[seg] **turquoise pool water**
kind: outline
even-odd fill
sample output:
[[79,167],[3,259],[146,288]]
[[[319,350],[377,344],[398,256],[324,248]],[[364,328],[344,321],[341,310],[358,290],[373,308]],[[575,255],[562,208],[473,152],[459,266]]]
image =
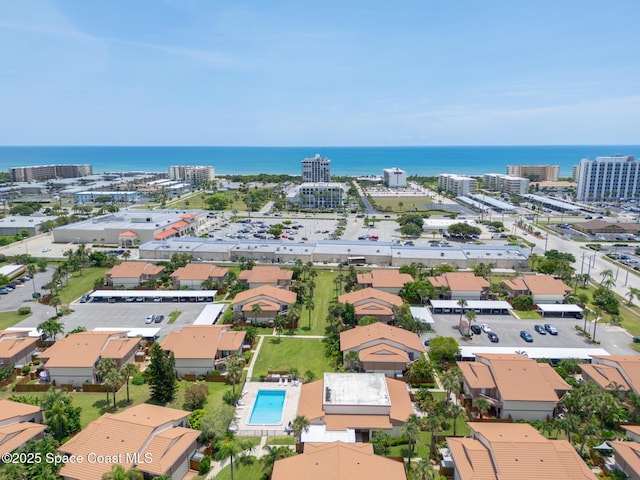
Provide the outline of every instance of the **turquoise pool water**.
[[255,425],[272,425],[281,423],[282,416],[286,392],[275,390],[259,390],[251,414],[248,424]]

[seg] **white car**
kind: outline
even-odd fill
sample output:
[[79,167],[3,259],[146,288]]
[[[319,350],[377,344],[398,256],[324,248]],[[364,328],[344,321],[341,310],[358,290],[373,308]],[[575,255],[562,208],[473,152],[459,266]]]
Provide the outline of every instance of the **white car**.
[[481,328],[484,333],[488,333],[492,331],[489,325],[485,323],[483,323],[482,325],[481,323]]
[[155,319],[155,315],[150,315],[146,317],[145,324],[149,324],[153,323]]

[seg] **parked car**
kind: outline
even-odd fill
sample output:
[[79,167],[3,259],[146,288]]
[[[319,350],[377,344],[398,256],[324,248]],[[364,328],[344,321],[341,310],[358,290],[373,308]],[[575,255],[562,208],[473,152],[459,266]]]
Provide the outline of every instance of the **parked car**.
[[488,333],[492,331],[489,325],[485,323],[481,324],[481,326],[482,332]]
[[165,318],[164,315],[156,315],[154,320],[156,324],[157,323],[161,323],[164,319]]
[[558,331],[556,327],[554,325],[550,324],[545,324],[544,327],[547,332],[551,335],[558,335]]
[[1,295],[5,295],[9,293],[10,291],[9,289],[5,288],[0,288],[0,293]]
[[481,325],[473,324],[470,328],[474,335],[481,335],[482,331],[482,330],[480,326]]
[[493,343],[499,343],[499,338],[497,334],[493,332],[489,332],[488,335],[489,340]]
[[533,337],[530,332],[527,331],[527,330],[524,330],[520,331],[520,337],[524,340],[529,343],[533,342]]
[[575,318],[578,319],[583,319],[583,313],[579,312],[578,312],[575,314]]
[[89,300],[90,296],[89,294],[83,294],[80,299],[80,303],[85,303]]
[[147,316],[145,322],[146,324],[150,324],[154,322],[155,320],[155,315],[152,314],[152,315]]
[[534,326],[534,330],[538,333],[542,335],[546,335],[547,333],[547,332],[543,326],[538,324]]

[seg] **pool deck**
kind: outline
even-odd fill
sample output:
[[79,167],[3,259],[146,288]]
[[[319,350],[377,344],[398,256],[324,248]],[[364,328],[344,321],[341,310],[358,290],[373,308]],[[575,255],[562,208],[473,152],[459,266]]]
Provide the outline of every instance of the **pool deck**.
[[[296,416],[299,401],[301,384],[296,386],[289,382],[286,386],[275,382],[251,382],[247,381],[244,386],[243,391],[244,394],[241,400],[241,404],[236,411],[236,417],[237,435],[256,436],[263,436],[286,435],[285,428]],[[248,424],[249,419],[259,390],[272,390],[285,391],[286,393],[281,423],[274,425],[258,425]]]

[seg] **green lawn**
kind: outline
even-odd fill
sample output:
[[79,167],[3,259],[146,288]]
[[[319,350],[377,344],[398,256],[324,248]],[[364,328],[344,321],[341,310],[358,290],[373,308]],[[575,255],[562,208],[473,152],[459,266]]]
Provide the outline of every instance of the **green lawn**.
[[279,342],[276,337],[266,337],[263,342],[253,374],[254,378],[265,374],[269,371],[287,371],[294,366],[302,376],[307,369],[313,371],[316,378],[321,378],[324,372],[332,371],[330,360],[325,356],[324,345],[320,339],[288,338],[281,338]]
[[335,290],[333,280],[337,275],[335,271],[317,270],[318,274],[315,280],[316,286],[313,297],[315,306],[311,314],[311,327],[309,330],[309,322],[308,311],[302,307],[301,311],[301,317],[297,333],[301,335],[325,335],[326,319],[330,302],[334,297]]
[[93,290],[94,284],[97,278],[104,276],[105,272],[109,270],[108,268],[98,267],[90,267],[78,272],[74,272],[68,282],[68,286],[65,282],[60,290],[60,296],[62,304],[68,304],[77,299],[84,294]]
[[[414,454],[414,457],[423,458],[427,458],[431,437],[431,433],[422,431],[419,436]],[[406,457],[408,452],[407,444],[403,444],[391,447],[390,456],[401,456]],[[457,425],[456,436],[463,436],[469,434],[470,430],[466,423],[463,419],[458,418],[456,422]],[[451,436],[453,435],[453,425],[445,431],[438,434],[440,436],[446,435]]]
[[537,311],[519,311],[515,312],[515,314],[522,319],[526,319],[539,320],[543,318]]
[[423,211],[427,210],[424,205],[432,204],[433,200],[429,197],[372,197],[380,211],[387,212],[394,212],[398,213],[407,212],[413,212],[417,209],[419,211]]
[[267,446],[274,445],[295,445],[296,443],[296,438],[293,436],[274,436],[272,437],[268,437],[266,444]]
[[[234,461],[234,480],[263,480],[264,476],[262,469],[262,464],[258,459],[250,465],[242,465],[240,462]],[[230,471],[230,465],[227,464],[226,467],[221,470],[219,474],[215,476],[215,480],[231,480]]]
[[20,315],[15,311],[8,311],[4,312],[0,312],[0,331],[13,326],[25,319],[29,317],[32,314],[24,315]]

